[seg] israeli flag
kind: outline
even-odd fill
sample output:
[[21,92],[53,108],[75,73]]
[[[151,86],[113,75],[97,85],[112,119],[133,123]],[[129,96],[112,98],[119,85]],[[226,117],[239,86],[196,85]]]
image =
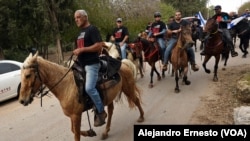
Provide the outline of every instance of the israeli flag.
[[226,28],[230,29],[242,20],[242,19],[246,18],[246,15],[239,17],[231,21],[231,23],[228,23],[228,27]]
[[206,23],[206,21],[203,17],[200,11],[198,13],[198,20],[199,18],[201,22],[201,26],[204,27]]

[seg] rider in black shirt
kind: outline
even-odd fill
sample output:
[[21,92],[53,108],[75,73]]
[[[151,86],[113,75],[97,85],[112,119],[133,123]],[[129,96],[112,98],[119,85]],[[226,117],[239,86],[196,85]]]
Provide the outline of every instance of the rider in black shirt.
[[196,13],[195,17],[192,22],[192,27],[193,29],[191,30],[196,30],[197,28],[198,32],[198,36],[200,40],[201,39],[202,31],[201,22],[199,18],[198,20],[198,16]]
[[[219,25],[219,29],[221,29],[223,34],[223,36],[226,40],[226,45],[227,43],[230,47],[231,51],[231,56],[234,57],[238,56],[238,53],[236,52],[233,44],[231,35],[228,28],[227,29],[227,24],[231,22],[231,19],[228,13],[222,12],[221,11],[221,7],[220,5],[216,5],[214,9],[216,13],[212,18],[213,18],[217,21]],[[204,49],[201,53],[201,55],[204,55],[205,54]]]

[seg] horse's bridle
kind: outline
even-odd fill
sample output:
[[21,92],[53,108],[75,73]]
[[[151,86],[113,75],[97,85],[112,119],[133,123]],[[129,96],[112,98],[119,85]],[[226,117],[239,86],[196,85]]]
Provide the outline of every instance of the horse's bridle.
[[[39,65],[37,64],[32,64],[34,65],[27,66],[23,66],[23,69],[33,69],[35,70],[34,74],[35,72],[35,77],[33,82],[31,86],[31,93],[30,97],[32,98],[34,97],[36,93],[34,89],[33,89],[35,85],[37,77],[39,81],[43,84],[43,82],[40,75],[39,70]],[[42,85],[39,89],[39,93],[36,95],[40,95],[41,101],[41,107],[42,105],[42,97],[48,94],[50,90],[51,91],[54,88],[64,79],[71,69],[71,66],[61,79],[50,88],[47,91],[43,92],[43,90],[47,87],[45,86],[42,87]]]
[[[33,98],[34,97],[36,92],[35,92],[33,88],[34,88],[36,81],[37,77],[41,83],[42,82],[39,71],[38,70],[38,64],[34,64],[34,65],[27,66],[23,66],[23,69],[34,69],[35,70],[34,75],[35,73],[35,77],[33,82],[31,86],[31,96],[29,96]],[[40,92],[42,92],[44,88],[41,88],[40,86]]]

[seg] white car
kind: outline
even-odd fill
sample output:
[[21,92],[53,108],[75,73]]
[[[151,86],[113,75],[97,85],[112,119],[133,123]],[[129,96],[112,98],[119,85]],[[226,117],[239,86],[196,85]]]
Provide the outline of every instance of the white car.
[[0,102],[2,102],[13,98],[17,98],[18,96],[18,92],[20,88],[21,84],[21,68],[23,64],[23,63],[17,61],[9,60],[0,60]]

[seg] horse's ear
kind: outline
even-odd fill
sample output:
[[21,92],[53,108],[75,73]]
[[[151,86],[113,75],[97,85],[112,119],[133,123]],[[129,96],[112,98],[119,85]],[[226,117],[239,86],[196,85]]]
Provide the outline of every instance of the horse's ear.
[[33,57],[37,57],[39,53],[37,50],[36,52],[33,56]]

